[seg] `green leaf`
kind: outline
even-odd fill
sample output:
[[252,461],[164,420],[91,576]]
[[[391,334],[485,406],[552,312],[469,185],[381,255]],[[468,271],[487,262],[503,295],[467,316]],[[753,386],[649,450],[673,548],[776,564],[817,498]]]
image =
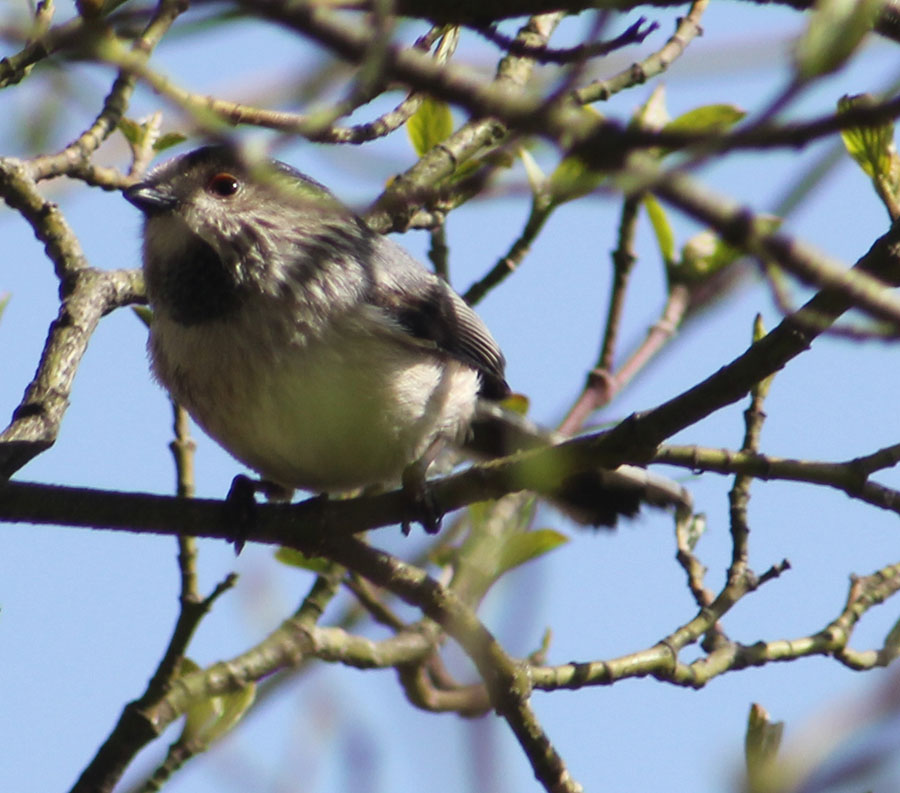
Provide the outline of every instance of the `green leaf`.
[[153,145],[153,149],[158,152],[160,152],[177,145],[187,140],[187,136],[179,132],[169,132],[160,136]]
[[152,310],[146,306],[132,306],[132,310],[145,326],[149,328],[152,322],[153,314]]
[[[707,278],[732,264],[743,255],[742,251],[725,242],[717,233],[711,230],[704,230],[689,239],[682,248],[680,263],[676,269],[677,275],[683,282],[696,282]],[[761,214],[755,217],[755,231],[759,234],[769,234],[777,230],[782,221],[778,216]]]
[[[751,395],[753,399],[765,399],[768,395],[771,385],[774,380],[774,373],[757,382],[751,389]],[[766,336],[766,329],[761,314],[757,314],[754,320],[752,338],[754,344]]]
[[456,563],[459,555],[459,549],[451,545],[443,545],[430,550],[427,555],[429,561],[433,564],[439,567],[448,567]]
[[474,528],[479,529],[484,527],[496,502],[493,500],[482,501],[474,502],[468,506],[467,511],[469,519]]
[[568,537],[552,529],[539,529],[521,533],[511,534],[504,541],[498,555],[497,568],[497,577],[510,570],[543,555],[568,542]]
[[408,134],[416,154],[422,156],[447,138],[453,130],[453,119],[449,105],[441,101],[426,97],[417,111],[411,116],[406,125]]
[[128,141],[132,144],[138,144],[143,135],[143,126],[137,122],[123,116],[118,123],[118,128],[123,134]]
[[11,297],[11,293],[7,293],[3,294],[0,294],[0,318],[8,304]]
[[682,248],[681,259],[679,267],[681,275],[692,280],[699,280],[706,277],[715,271],[735,261],[740,256],[740,251],[723,242],[717,233],[708,229],[700,232],[689,239]]
[[481,157],[472,158],[459,163],[447,180],[448,184],[457,184],[473,176],[480,170],[485,176],[495,170],[511,168],[515,162],[515,154],[505,151],[492,151]]
[[[182,743],[191,743],[203,749],[207,748],[216,740],[221,737],[235,726],[255,700],[256,688],[255,683],[249,683],[236,691],[204,699],[188,708],[184,727],[179,740]],[[185,674],[199,670],[197,664],[185,658],[181,667],[181,673]]]
[[707,527],[707,520],[705,514],[698,513],[692,516],[686,530],[686,539],[688,547],[692,552],[695,549],[696,545],[705,532]]
[[795,70],[800,83],[837,70],[853,53],[873,26],[885,0],[817,0],[806,30],[795,46]]
[[885,638],[883,648],[881,652],[885,660],[896,658],[900,653],[900,619],[892,627]]
[[525,416],[528,412],[530,405],[530,400],[526,395],[518,393],[512,393],[504,398],[501,403],[502,407],[520,416]]
[[759,341],[767,335],[767,332],[761,314],[757,313],[754,319],[752,338],[753,344]]
[[562,203],[579,198],[595,190],[605,179],[606,175],[590,168],[578,155],[569,155],[562,160],[551,175],[547,183],[551,205],[556,206]]
[[310,557],[295,549],[286,547],[280,547],[274,554],[275,558],[280,562],[287,565],[311,571],[320,574],[326,575],[332,572],[334,568],[334,563],[323,557]]
[[667,132],[690,132],[697,133],[721,131],[726,130],[743,119],[747,112],[731,104],[710,104],[693,109],[679,116],[665,125],[662,131]]
[[[897,156],[894,147],[894,129],[890,122],[875,126],[855,127],[842,130],[841,135],[847,151],[871,179],[890,178],[895,160]],[[876,103],[875,98],[867,94],[852,96],[844,96],[838,102],[838,113],[845,113],[853,108],[870,106]]]
[[536,195],[540,194],[543,190],[547,180],[546,176],[536,161],[528,150],[522,147],[518,147],[517,153],[525,168],[527,178],[533,194]]
[[644,104],[639,107],[632,117],[630,124],[646,129],[659,130],[663,128],[670,119],[665,103],[665,87],[663,83],[658,83]]
[[208,745],[219,738],[234,727],[240,720],[255,700],[256,688],[256,683],[249,683],[237,691],[215,698],[221,701],[221,706],[217,720],[208,726],[203,735]]
[[675,263],[675,241],[673,232],[664,209],[654,197],[648,194],[644,197],[643,202],[655,234],[663,260],[667,268],[672,267]]
[[753,703],[750,710],[745,740],[745,754],[749,791],[760,791],[781,789],[780,785],[776,786],[772,784],[778,776],[775,764],[783,733],[784,722],[772,722],[768,713],[762,706]]

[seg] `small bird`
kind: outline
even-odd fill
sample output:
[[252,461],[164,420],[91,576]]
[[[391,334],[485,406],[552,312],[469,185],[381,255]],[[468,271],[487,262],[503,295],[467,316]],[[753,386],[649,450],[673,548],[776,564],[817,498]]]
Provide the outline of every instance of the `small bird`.
[[[125,198],[145,213],[143,263],[148,301],[153,311],[149,343],[151,365],[156,377],[212,438],[262,477],[285,488],[331,493],[398,482],[411,465],[425,465],[443,444],[466,444],[480,400],[497,401],[509,394],[503,353],[482,320],[448,285],[390,239],[372,231],[321,184],[281,162],[247,160],[236,147],[217,145],[200,148],[157,167],[146,179],[125,189]],[[589,499],[598,505],[588,513],[587,522],[612,525],[619,513],[635,514],[645,491],[642,484],[603,481]]]

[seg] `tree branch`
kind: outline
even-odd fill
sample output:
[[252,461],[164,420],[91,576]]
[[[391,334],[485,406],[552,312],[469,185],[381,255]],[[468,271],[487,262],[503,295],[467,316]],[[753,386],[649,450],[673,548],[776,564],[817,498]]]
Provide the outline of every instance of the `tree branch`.
[[[806,350],[815,338],[840,316],[854,305],[852,297],[839,287],[821,290],[795,313],[787,317],[775,328],[743,354],[694,387],[653,409],[637,414],[620,424],[596,443],[607,450],[647,449],[649,458],[652,449],[667,438],[715,411],[738,400],[748,393],[755,383],[781,369],[792,359]],[[865,273],[888,285],[900,285],[900,224],[895,224],[888,233],[878,239],[852,269],[857,273]]]
[[488,689],[493,707],[508,723],[532,765],[535,775],[547,790],[556,793],[574,793],[583,789],[573,779],[542,729],[529,703],[531,689],[526,669],[509,657],[488,630],[451,590],[444,587],[421,571],[354,539],[339,539],[330,535],[323,544],[329,557],[393,592],[437,622],[459,643],[476,665]]

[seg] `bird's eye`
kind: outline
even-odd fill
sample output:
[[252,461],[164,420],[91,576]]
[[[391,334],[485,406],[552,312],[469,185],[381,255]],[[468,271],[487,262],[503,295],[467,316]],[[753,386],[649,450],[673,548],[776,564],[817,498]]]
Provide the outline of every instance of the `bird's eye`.
[[225,172],[220,172],[211,177],[207,185],[207,190],[214,195],[225,198],[232,196],[238,191],[240,184],[237,178],[232,174]]

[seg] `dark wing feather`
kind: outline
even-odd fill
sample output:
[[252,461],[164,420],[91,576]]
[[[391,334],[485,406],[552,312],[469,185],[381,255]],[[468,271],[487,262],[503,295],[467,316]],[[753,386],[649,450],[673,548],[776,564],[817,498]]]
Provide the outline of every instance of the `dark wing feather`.
[[511,392],[505,378],[505,359],[498,345],[481,319],[444,281],[428,271],[402,248],[386,238],[378,237],[375,254],[381,261],[381,266],[374,269],[376,280],[372,302],[385,310],[406,333],[418,340],[432,343],[441,352],[468,364],[482,374],[482,395],[491,399],[501,399]]

